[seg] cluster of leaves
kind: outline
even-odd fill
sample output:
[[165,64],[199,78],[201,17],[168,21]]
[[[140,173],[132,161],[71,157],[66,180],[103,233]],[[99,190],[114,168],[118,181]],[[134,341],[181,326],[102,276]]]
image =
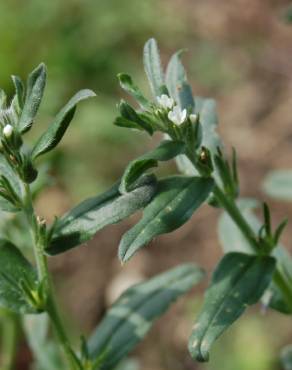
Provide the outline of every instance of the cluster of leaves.
[[[173,55],[164,74],[161,64],[156,40],[150,39],[144,47],[144,65],[153,96],[152,100],[147,99],[129,76],[121,73],[118,77],[122,88],[138,101],[139,109],[122,100],[119,105],[119,115],[115,121],[117,126],[144,131],[151,136],[155,132],[163,133],[164,139],[156,148],[130,162],[119,180],[107,191],[84,201],[56,220],[49,228],[43,220],[32,218],[31,204],[26,200],[38,175],[36,163],[37,158],[53,149],[60,142],[74,115],[77,103],[95,95],[91,90],[82,90],[74,96],[57,115],[55,119],[31,149],[24,144],[23,136],[32,127],[43,95],[46,79],[46,69],[42,64],[29,75],[26,88],[18,77],[13,77],[16,93],[8,107],[5,94],[1,92],[0,122],[1,150],[0,208],[5,211],[14,212],[25,211],[34,235],[34,243],[42,248],[42,253],[56,255],[76,247],[89,240],[102,228],[117,223],[142,209],[141,219],[122,236],[118,250],[119,259],[125,263],[141,248],[148,245],[157,236],[174,231],[187,222],[198,208],[207,202],[212,206],[225,209],[219,224],[220,235],[225,254],[215,269],[205,299],[203,307],[190,336],[189,347],[190,355],[200,361],[208,361],[211,345],[231,324],[241,316],[247,307],[262,300],[266,305],[286,314],[292,314],[291,298],[292,276],[291,257],[278,243],[286,222],[282,222],[273,232],[269,207],[263,203],[263,224],[252,214],[250,204],[239,198],[239,183],[235,150],[230,161],[225,156],[222,142],[216,130],[218,122],[215,101],[194,96],[181,61],[181,51]],[[79,354],[74,353],[73,357],[78,369],[113,369],[136,345],[147,333],[155,319],[166,311],[170,304],[200,281],[204,275],[202,269],[192,264],[186,264],[169,270],[127,290],[111,307],[88,341],[82,338]],[[51,352],[55,354],[54,346],[47,338],[47,316],[43,312],[50,312],[51,298],[47,296],[47,283],[12,242],[4,239],[0,241],[0,305],[19,314],[39,314],[24,320],[29,341],[41,368],[54,368],[59,360],[55,355],[49,360]],[[149,171],[163,162],[176,159],[179,170],[183,173],[161,178]],[[31,334],[36,325],[40,328],[37,339]]]

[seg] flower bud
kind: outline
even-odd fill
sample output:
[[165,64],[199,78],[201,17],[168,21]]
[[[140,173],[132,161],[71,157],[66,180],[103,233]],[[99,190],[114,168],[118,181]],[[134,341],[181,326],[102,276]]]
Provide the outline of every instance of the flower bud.
[[198,118],[198,115],[196,114],[190,114],[189,119],[190,117],[190,119],[193,124],[197,122]]
[[7,138],[10,138],[12,136],[13,132],[13,130],[14,130],[12,125],[8,124],[4,127],[3,131],[3,135]]

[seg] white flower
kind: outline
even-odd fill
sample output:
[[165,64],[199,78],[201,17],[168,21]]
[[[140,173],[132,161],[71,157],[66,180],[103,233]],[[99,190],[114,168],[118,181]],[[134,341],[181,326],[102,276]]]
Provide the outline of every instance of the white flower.
[[7,138],[11,137],[11,136],[13,132],[13,126],[9,124],[8,124],[4,127],[3,132],[4,136]]
[[174,104],[174,100],[167,95],[166,94],[162,94],[160,97],[157,97],[157,100],[160,106],[166,109],[168,109],[172,108]]
[[196,114],[190,114],[189,119],[190,117],[190,119],[193,124],[196,123],[197,119],[198,119],[198,115]]
[[180,106],[175,106],[168,114],[169,121],[170,119],[174,124],[179,125],[183,123],[186,119],[187,115],[187,113],[186,109],[181,110],[179,107]]

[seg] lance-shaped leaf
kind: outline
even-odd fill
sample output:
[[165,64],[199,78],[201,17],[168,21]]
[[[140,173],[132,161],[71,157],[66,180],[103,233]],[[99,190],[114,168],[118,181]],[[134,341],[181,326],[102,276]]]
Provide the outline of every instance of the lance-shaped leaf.
[[181,61],[181,55],[184,50],[180,50],[172,56],[168,64],[166,72],[166,84],[169,91],[173,99],[179,104],[182,109],[184,108],[193,110],[194,106],[194,100],[191,88],[187,81],[186,73]]
[[[13,189],[13,190],[17,195],[20,199],[22,196],[22,190],[21,185],[18,178],[7,162],[5,158],[2,156],[0,156],[0,173],[8,179]],[[0,196],[0,210],[8,212],[18,212],[19,208],[14,206],[13,204],[4,198]]]
[[292,201],[292,170],[277,170],[269,173],[265,179],[263,184],[263,188],[266,193],[270,196],[281,200],[288,201]]
[[68,127],[73,118],[76,108],[77,103],[88,98],[96,96],[93,91],[85,89],[80,91],[72,97],[69,101],[64,107],[57,115],[54,121],[50,125],[45,133],[39,138],[32,151],[32,158],[34,159],[39,156],[53,149],[60,142]]
[[31,127],[39,108],[43,95],[46,83],[46,66],[42,63],[34,70],[31,73],[28,77],[26,95],[21,115],[19,121],[19,131],[24,132],[28,131]]
[[234,252],[226,254],[220,262],[213,275],[211,283],[206,293],[203,308],[193,329],[189,342],[189,350],[193,358],[199,361],[208,361],[209,357],[209,351],[214,341],[235,321],[242,315],[247,306],[257,303],[272,280],[272,276],[275,269],[275,258],[267,256],[261,257],[248,255]]
[[151,38],[146,43],[144,47],[143,59],[145,71],[154,97],[160,96],[163,93],[164,79],[160,58],[158,47],[155,39]]
[[18,105],[21,110],[23,109],[25,93],[25,88],[23,83],[19,76],[15,76],[13,74],[12,79],[15,88],[18,104]]
[[216,131],[218,124],[218,116],[216,106],[216,102],[214,99],[195,97],[195,106],[194,113],[199,115],[200,119],[200,122],[202,126],[202,146],[207,148],[213,153],[217,153],[217,148],[222,147],[222,143],[220,137]]
[[121,296],[108,311],[106,315],[89,340],[88,346],[90,355],[93,359],[98,358],[102,358],[100,370],[111,369],[137,345],[143,338],[152,326],[154,320],[161,316],[176,299],[190,290],[196,284],[201,280],[204,275],[203,271],[195,265],[189,264],[185,264],[167,271],[145,282],[136,285],[124,292]]
[[152,240],[156,236],[173,231],[181,226],[189,220],[195,210],[205,201],[212,190],[213,186],[212,179],[196,177],[173,176],[168,178],[163,179],[158,182],[157,194],[153,200],[144,210],[142,218],[138,223],[123,236],[119,246],[119,257],[122,261],[126,261],[131,258],[136,251]]
[[59,220],[54,230],[51,242],[49,246],[46,250],[48,254],[58,254],[77,246],[91,239],[99,230],[108,225],[117,223],[126,218],[145,206],[150,202],[156,191],[156,181],[154,176],[146,176],[133,191],[123,195],[120,194],[119,189],[120,182],[116,184],[110,189],[104,193],[96,197],[86,200],[70,211]]
[[139,88],[134,84],[132,78],[128,74],[120,73],[118,76],[119,81],[122,88],[135,99],[137,100],[142,109],[146,109],[146,110],[150,108],[150,104],[149,102],[144,96],[141,92]]
[[[219,240],[225,253],[236,251],[254,255],[255,253],[242,233],[230,217],[224,212],[220,217],[218,225]],[[277,261],[277,268],[287,286],[292,286],[292,257],[285,247],[280,244],[273,251],[273,255]],[[264,305],[274,309],[283,313],[292,313],[292,308],[283,296],[277,285],[273,283],[268,290],[263,298]],[[255,199],[239,199],[237,205],[239,208],[246,221],[257,236],[262,224],[253,211],[259,204]]]
[[132,184],[147,170],[158,165],[158,161],[167,161],[175,157],[179,154],[184,151],[185,147],[184,142],[176,141],[166,140],[161,142],[157,148],[130,162],[125,171],[122,178],[120,188],[121,193],[125,193],[128,192]]
[[37,279],[35,271],[30,264],[16,247],[8,241],[1,239],[0,242],[0,306],[7,308],[15,312],[23,314],[26,313],[35,313],[36,311],[32,305],[28,302],[27,296],[22,288],[22,284],[24,281],[31,287],[36,289],[36,281]]
[[142,115],[142,114],[137,113],[133,107],[126,102],[122,100],[119,105],[119,109],[121,114],[121,117],[119,117],[115,120],[114,124],[118,126],[132,128],[140,130],[144,130],[150,134],[151,135],[153,134],[153,130],[152,126]]

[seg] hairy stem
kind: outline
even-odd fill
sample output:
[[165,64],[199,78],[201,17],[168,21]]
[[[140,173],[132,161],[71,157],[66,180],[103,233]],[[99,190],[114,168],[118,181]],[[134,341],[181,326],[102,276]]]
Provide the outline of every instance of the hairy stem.
[[60,316],[55,301],[54,294],[49,271],[47,259],[46,255],[44,251],[46,247],[44,240],[40,236],[40,227],[34,210],[30,188],[28,184],[24,184],[25,194],[25,213],[31,229],[31,232],[34,244],[34,251],[37,268],[39,282],[42,282],[44,285],[46,301],[46,309],[53,324],[54,328],[64,352],[71,370],[80,370],[82,367],[78,358],[72,349],[68,339]]

